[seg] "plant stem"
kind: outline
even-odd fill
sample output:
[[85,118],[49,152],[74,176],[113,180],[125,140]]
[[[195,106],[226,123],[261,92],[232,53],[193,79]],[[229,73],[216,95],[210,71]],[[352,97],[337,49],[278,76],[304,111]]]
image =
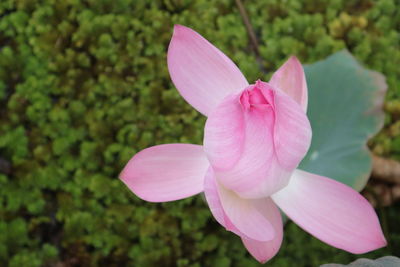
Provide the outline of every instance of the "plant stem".
[[235,0],[237,6],[239,10],[240,15],[245,26],[247,33],[249,37],[250,43],[260,69],[265,75],[269,72],[265,69],[265,66],[262,58],[259,51],[259,45],[257,37],[253,28],[246,10],[241,0]]

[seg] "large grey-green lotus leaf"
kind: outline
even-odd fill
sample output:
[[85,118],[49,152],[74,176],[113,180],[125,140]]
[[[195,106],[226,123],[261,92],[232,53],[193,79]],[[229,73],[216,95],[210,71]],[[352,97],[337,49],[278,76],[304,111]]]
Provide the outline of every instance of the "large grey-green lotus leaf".
[[382,106],[387,86],[383,75],[377,72],[366,69],[347,51],[340,51],[324,60],[305,66],[305,70],[309,92],[309,99],[308,116],[310,120],[313,132],[312,143],[307,155],[300,164],[300,169],[332,178],[353,187],[357,190],[362,190],[368,180],[371,170],[371,156],[366,144],[369,138],[378,132],[383,125],[384,116]]

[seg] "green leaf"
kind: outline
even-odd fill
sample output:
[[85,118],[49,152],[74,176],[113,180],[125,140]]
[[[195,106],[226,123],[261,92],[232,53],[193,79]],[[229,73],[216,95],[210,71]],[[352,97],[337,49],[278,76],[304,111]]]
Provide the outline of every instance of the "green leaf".
[[373,136],[383,125],[384,115],[381,108],[387,87],[384,76],[379,73],[364,69],[348,51],[341,51],[321,61],[305,66],[305,69],[309,92],[308,116],[310,120],[313,132],[312,144],[308,153],[300,165],[301,169],[338,180],[358,190],[363,189],[369,177],[371,170],[371,156],[366,144],[369,138]]

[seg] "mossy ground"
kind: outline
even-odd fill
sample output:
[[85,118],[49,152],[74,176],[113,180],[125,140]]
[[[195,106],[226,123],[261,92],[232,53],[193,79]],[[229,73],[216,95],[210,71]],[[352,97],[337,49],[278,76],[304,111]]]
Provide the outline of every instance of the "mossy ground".
[[[202,197],[198,196],[172,203],[150,204],[135,197],[117,178],[120,170],[134,153],[151,145],[175,142],[201,143],[204,118],[187,104],[177,93],[168,75],[166,60],[166,51],[174,23],[179,23],[194,28],[217,46],[236,62],[249,80],[264,79],[249,45],[246,31],[233,0],[159,0],[155,1],[123,0],[1,0],[0,5],[0,156],[12,164],[11,174],[0,174],[0,266],[81,266],[257,266],[257,262],[247,254],[239,239],[219,226],[212,217]],[[365,65],[386,75],[389,87],[385,107],[387,116],[385,127],[370,143],[372,150],[377,154],[400,159],[400,25],[400,0],[282,0],[244,1],[260,42],[260,50],[266,69],[273,72],[289,55],[295,54],[305,63],[312,63],[346,47]],[[315,266],[328,262],[347,263],[359,257],[330,247],[313,238],[290,222],[286,227],[283,247],[268,266]],[[392,254],[400,256],[400,208],[399,204],[380,211],[390,246],[364,256],[375,257]]]

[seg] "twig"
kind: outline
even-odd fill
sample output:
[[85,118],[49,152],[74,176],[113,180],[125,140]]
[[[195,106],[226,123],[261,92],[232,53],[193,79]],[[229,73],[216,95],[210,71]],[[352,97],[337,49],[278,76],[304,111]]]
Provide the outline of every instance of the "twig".
[[396,202],[400,200],[400,185],[394,185],[394,186],[383,183],[377,183],[376,180],[370,180],[368,183],[367,187],[362,192],[365,197],[370,201],[373,206],[378,207],[384,207],[389,206]]
[[265,74],[269,73],[268,72],[265,68],[264,63],[259,51],[259,44],[257,38],[257,37],[253,28],[246,10],[241,0],[235,0],[237,6],[239,10],[240,16],[241,16],[246,29],[247,33],[249,37],[251,46],[256,58],[257,62],[259,65],[260,70]]
[[372,179],[377,180],[388,183],[400,185],[400,162],[390,159],[388,159],[373,155],[373,158]]
[[371,177],[366,188],[363,193],[375,207],[379,206],[384,207],[389,206],[396,202],[400,200],[400,162],[390,159],[383,158],[375,155],[373,155],[372,158],[373,167]]

